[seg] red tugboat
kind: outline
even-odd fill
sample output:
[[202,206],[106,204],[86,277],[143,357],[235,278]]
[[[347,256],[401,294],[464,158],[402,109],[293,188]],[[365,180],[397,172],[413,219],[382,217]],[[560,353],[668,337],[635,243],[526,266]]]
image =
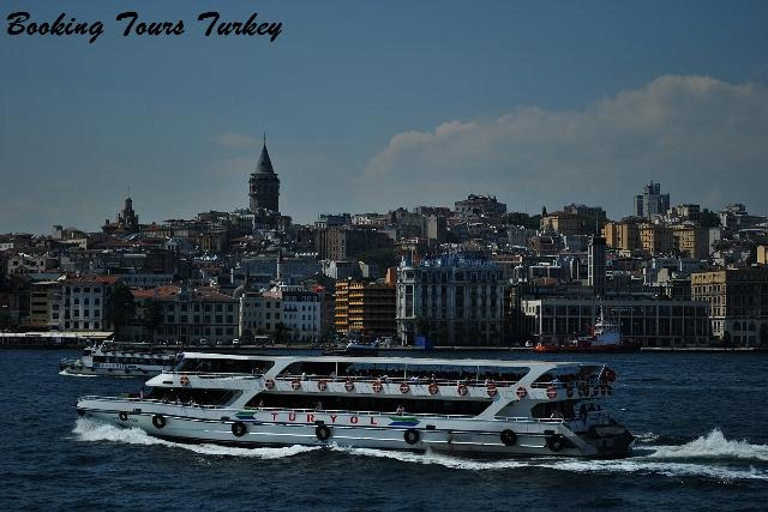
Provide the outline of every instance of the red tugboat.
[[622,340],[618,325],[604,319],[602,306],[600,312],[600,318],[592,330],[592,336],[580,336],[564,344],[555,344],[539,343],[535,346],[534,351],[541,353],[627,353],[638,352],[642,346],[638,343]]

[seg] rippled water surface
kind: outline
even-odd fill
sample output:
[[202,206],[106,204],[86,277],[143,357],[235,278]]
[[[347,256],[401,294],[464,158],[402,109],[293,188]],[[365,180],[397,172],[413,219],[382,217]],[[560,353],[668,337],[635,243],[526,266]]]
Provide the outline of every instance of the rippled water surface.
[[[595,461],[554,458],[476,460],[365,449],[321,449],[302,447],[252,449],[179,444],[151,438],[141,431],[106,426],[76,417],[74,405],[78,396],[138,390],[139,380],[65,377],[57,374],[59,358],[75,353],[39,351],[0,351],[0,385],[3,401],[0,431],[5,449],[0,460],[0,510],[241,510],[480,511],[535,509],[578,510],[764,510],[768,496],[768,419],[766,354],[647,353],[601,357],[619,372],[614,395],[603,403],[639,437],[632,457],[623,460]],[[532,356],[504,353],[506,360]],[[473,352],[473,356],[494,357],[499,355]]]

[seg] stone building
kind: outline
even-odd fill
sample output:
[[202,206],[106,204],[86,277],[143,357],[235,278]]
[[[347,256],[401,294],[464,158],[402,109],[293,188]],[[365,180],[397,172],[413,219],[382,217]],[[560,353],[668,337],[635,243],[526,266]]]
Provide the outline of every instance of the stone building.
[[345,260],[355,257],[364,252],[372,250],[393,248],[393,240],[383,232],[371,229],[334,228],[318,228],[315,233],[315,249],[321,259],[336,260]]
[[739,345],[768,344],[768,267],[759,266],[757,267],[734,268],[695,272],[691,276],[691,295],[693,300],[707,303],[714,335],[722,340]]
[[260,156],[255,172],[250,175],[249,184],[250,211],[255,214],[263,211],[272,212],[279,212],[279,196],[280,182],[278,177],[273,168],[271,160],[266,145],[265,141]]
[[466,258],[458,253],[421,261],[418,265],[404,258],[397,270],[397,309],[396,314],[398,336],[407,344],[413,343],[416,335],[427,336],[437,345],[454,345],[497,346],[503,344],[504,307],[504,282],[501,269],[493,262]]

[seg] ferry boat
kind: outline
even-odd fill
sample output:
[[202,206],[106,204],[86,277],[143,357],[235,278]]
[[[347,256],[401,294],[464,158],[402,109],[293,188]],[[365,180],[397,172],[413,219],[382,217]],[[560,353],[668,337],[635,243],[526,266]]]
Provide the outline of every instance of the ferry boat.
[[85,348],[81,357],[77,358],[62,359],[60,363],[60,375],[136,377],[149,377],[157,375],[166,370],[172,369],[178,362],[178,354],[171,352],[155,352],[146,344],[106,342],[95,344]]
[[79,416],[127,428],[139,428],[156,437],[185,442],[203,442],[252,447],[297,445],[358,447],[474,455],[527,456],[551,455],[596,458],[618,458],[627,456],[634,436],[596,403],[611,393],[616,373],[602,364],[556,362],[324,356],[304,357],[186,353],[178,366],[147,381],[143,393],[124,397],[81,396],[76,406]]
[[534,348],[534,352],[545,353],[627,353],[638,352],[641,348],[641,344],[622,339],[619,327],[615,324],[605,319],[601,307],[599,320],[595,324],[590,336],[577,337],[565,343],[537,343]]

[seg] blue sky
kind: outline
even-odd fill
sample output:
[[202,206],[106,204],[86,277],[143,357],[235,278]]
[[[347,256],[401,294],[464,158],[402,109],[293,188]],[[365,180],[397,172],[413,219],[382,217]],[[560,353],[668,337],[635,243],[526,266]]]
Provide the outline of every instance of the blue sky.
[[[713,209],[741,201],[754,213],[768,214],[768,150],[763,147],[768,134],[768,4],[764,2],[634,2],[612,1],[558,2],[481,1],[477,2],[237,1],[33,2],[3,1],[0,49],[4,64],[0,86],[0,231],[48,232],[53,223],[93,230],[117,212],[129,191],[142,222],[191,217],[204,210],[229,210],[247,205],[247,179],[256,164],[263,130],[281,182],[281,210],[299,222],[312,222],[319,212],[376,211],[427,204],[449,205],[471,192],[494,194],[512,210],[538,212],[543,204],[551,211],[573,202],[603,205],[612,218],[631,213],[632,198],[648,180],[660,181],[675,203],[696,202]],[[105,31],[93,45],[84,37],[8,36],[6,16],[20,10],[31,12],[33,22],[53,21],[61,11],[81,21],[104,21]],[[253,11],[265,20],[283,22],[283,32],[274,42],[256,37],[205,38],[197,14],[209,10],[221,12],[222,19],[245,20]],[[185,21],[186,34],[176,37],[122,37],[116,13],[134,9],[146,21]]]

